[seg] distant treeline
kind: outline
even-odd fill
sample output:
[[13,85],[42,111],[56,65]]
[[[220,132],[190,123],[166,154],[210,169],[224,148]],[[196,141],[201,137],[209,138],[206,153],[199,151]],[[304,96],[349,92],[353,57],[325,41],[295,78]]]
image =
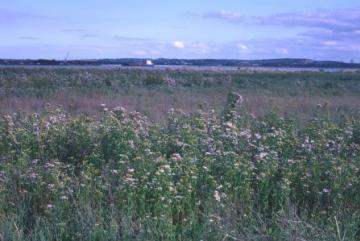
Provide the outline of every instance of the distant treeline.
[[[247,60],[225,59],[170,59],[161,58],[157,59],[151,59],[155,65],[178,65],[201,66],[218,66],[241,67],[277,67],[320,68],[360,68],[360,63],[347,63],[336,61],[319,61],[308,59],[280,59],[258,60]],[[99,59],[77,60],[62,60],[36,59],[26,59],[22,60],[16,59],[0,59],[0,64],[3,65],[109,65],[109,64],[113,65],[134,66],[144,65],[147,59],[131,58],[123,58],[119,59]]]

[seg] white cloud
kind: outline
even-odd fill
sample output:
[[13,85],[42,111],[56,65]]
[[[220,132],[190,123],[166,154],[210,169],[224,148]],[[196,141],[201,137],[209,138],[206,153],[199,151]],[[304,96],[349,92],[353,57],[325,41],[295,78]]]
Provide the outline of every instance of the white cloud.
[[240,43],[239,42],[236,46],[241,50],[248,50],[248,46],[244,44]]
[[320,9],[314,12],[303,13],[298,13],[294,12],[283,13],[262,17],[254,17],[256,23],[266,25],[278,25],[292,27],[296,26],[312,28],[319,29],[327,29],[336,32],[353,32],[359,29],[360,25],[360,7],[357,7],[349,9],[342,9],[332,10]]
[[338,44],[338,42],[334,41],[325,41],[322,43],[326,46],[337,46]]
[[209,52],[209,46],[203,43],[192,43],[194,44],[190,44],[192,45],[190,46],[195,53],[205,54]]
[[204,13],[203,16],[205,18],[209,18],[220,19],[228,21],[241,21],[243,20],[243,16],[240,13],[231,11],[223,10],[216,12],[212,12]]
[[180,49],[184,49],[185,47],[185,46],[184,42],[180,41],[175,41],[174,43],[173,41],[173,46],[176,48]]
[[276,48],[275,51],[277,53],[284,54],[288,54],[288,49],[286,48]]

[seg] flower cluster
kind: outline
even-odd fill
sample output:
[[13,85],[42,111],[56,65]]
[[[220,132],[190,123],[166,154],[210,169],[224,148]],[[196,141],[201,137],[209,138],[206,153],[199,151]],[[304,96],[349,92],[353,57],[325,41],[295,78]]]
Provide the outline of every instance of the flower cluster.
[[[231,103],[223,116],[217,116],[213,110],[187,114],[177,110],[171,110],[166,125],[151,124],[146,117],[136,112],[130,112],[121,107],[105,110],[99,118],[72,117],[56,109],[43,116],[20,113],[4,116],[0,121],[0,235],[6,226],[14,223],[14,216],[22,214],[21,230],[28,235],[38,233],[42,225],[48,225],[59,237],[55,238],[67,240],[70,236],[85,240],[101,234],[110,233],[114,235],[114,240],[125,239],[173,240],[191,240],[192,235],[207,240],[244,239],[243,230],[250,230],[252,222],[261,221],[267,227],[281,228],[284,222],[274,221],[283,214],[293,214],[303,222],[313,222],[319,220],[332,231],[334,215],[344,222],[350,220],[360,220],[359,208],[360,198],[360,124],[358,120],[350,120],[340,124],[321,118],[312,120],[299,127],[296,122],[272,114],[256,119],[241,109],[236,109],[236,104],[242,103],[242,97],[234,94],[230,99]],[[35,220],[40,224],[34,226],[28,224]]]

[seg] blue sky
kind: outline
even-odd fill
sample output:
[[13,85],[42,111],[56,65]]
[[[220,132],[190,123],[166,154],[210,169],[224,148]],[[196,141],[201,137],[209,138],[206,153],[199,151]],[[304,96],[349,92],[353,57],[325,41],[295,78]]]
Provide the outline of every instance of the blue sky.
[[303,58],[324,59],[360,62],[360,2],[356,0],[304,0],[300,1],[280,0],[185,0],[179,1],[151,0],[76,0],[49,1],[41,0],[34,1],[24,0],[0,0],[0,58],[48,58],[63,59],[68,54],[70,59],[139,57],[144,58],[217,58],[238,59]]

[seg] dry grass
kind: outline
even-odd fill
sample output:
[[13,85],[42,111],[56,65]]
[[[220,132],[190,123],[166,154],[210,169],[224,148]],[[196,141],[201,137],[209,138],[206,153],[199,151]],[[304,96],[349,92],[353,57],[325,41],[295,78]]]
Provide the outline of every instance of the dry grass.
[[[60,106],[72,114],[84,114],[94,115],[101,111],[100,104],[106,104],[109,108],[117,106],[122,106],[130,110],[135,110],[145,114],[152,120],[156,121],[160,121],[165,119],[169,109],[174,108],[181,109],[187,112],[193,112],[201,107],[217,109],[220,112],[225,101],[226,94],[230,89],[223,88],[221,89],[185,90],[170,91],[153,89],[135,89],[113,95],[98,94],[84,95],[74,92],[63,92],[47,98],[27,97],[4,97],[0,99],[0,113],[8,113],[17,110],[22,110],[27,112],[40,111],[48,104],[55,106]],[[266,95],[262,93],[248,92],[243,94],[246,108],[256,116],[261,116],[271,111],[275,111],[283,115],[300,119],[305,119],[314,114],[318,105],[328,103],[328,107],[333,116],[338,117],[343,113],[350,114],[354,116],[360,114],[360,97],[351,96],[316,97],[294,96],[284,96]]]
[[246,108],[255,115],[262,115],[271,111],[276,111],[282,115],[294,117],[298,119],[306,119],[314,114],[318,104],[327,103],[331,114],[338,119],[341,113],[352,116],[358,116],[360,111],[360,73],[334,73],[306,72],[302,73],[268,72],[192,70],[152,70],[130,69],[113,70],[99,69],[32,69],[10,68],[8,69],[0,69],[0,113],[6,113],[21,109],[28,112],[42,111],[47,104],[63,107],[67,111],[73,114],[97,114],[101,109],[99,104],[105,104],[110,108],[116,106],[121,106],[144,113],[151,119],[155,121],[164,120],[170,108],[178,108],[188,112],[194,111],[206,102],[207,108],[213,108],[219,112],[222,110],[228,91],[235,91],[240,93],[244,96]]

